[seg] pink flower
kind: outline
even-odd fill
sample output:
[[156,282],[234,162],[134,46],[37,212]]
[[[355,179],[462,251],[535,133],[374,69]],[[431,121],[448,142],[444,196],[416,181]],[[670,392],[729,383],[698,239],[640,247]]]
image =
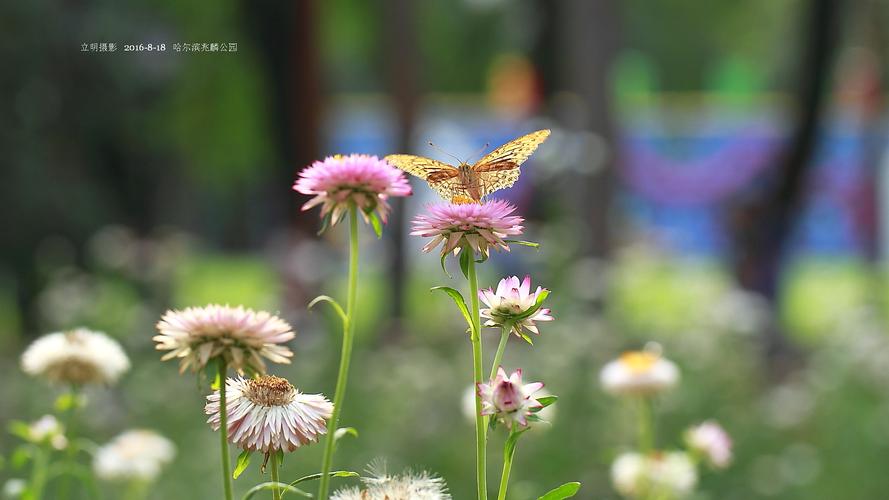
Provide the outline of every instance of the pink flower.
[[719,424],[714,421],[706,421],[687,430],[685,434],[685,441],[691,450],[702,455],[712,467],[719,468],[725,468],[731,463],[732,457],[732,441],[728,434]]
[[284,344],[294,338],[295,334],[288,323],[276,316],[264,311],[217,305],[209,305],[205,307],[193,307],[182,310],[167,311],[156,326],[159,332],[153,339],[157,344],[155,349],[171,351],[163,356],[162,360],[180,358],[180,371],[191,368],[194,372],[203,369],[211,359],[221,355],[229,366],[240,372],[246,370],[264,374],[266,367],[262,357],[274,362],[288,364],[293,354]]
[[330,216],[330,226],[339,222],[352,202],[360,209],[365,220],[369,223],[371,214],[375,211],[384,223],[390,210],[387,200],[389,196],[408,196],[412,194],[411,188],[404,173],[375,156],[353,154],[348,156],[336,155],[314,163],[301,171],[293,189],[300,193],[316,196],[302,206],[302,210],[307,210],[317,205],[322,204],[321,214],[323,218]]
[[531,277],[527,275],[520,283],[518,276],[514,276],[501,279],[495,292],[492,288],[478,290],[479,298],[489,307],[480,311],[481,316],[488,319],[484,325],[492,327],[511,323],[513,331],[517,336],[524,337],[522,327],[536,334],[540,333],[534,321],[550,321],[554,319],[550,314],[551,310],[547,308],[541,308],[537,300],[544,301],[550,290],[538,286],[535,292],[531,293]]
[[523,426],[528,425],[527,417],[531,414],[533,409],[538,409],[544,406],[531,395],[542,388],[545,384],[538,382],[522,385],[522,370],[518,369],[508,376],[501,366],[499,367],[496,377],[488,383],[479,383],[477,388],[478,394],[482,400],[482,415],[494,415],[511,428],[514,421]]
[[416,216],[412,221],[413,227],[411,235],[434,238],[422,248],[424,252],[429,252],[443,242],[442,255],[452,251],[457,255],[466,243],[475,251],[487,257],[490,247],[509,251],[509,247],[503,238],[523,234],[523,217],[510,215],[515,211],[515,207],[506,201],[493,200],[480,204],[458,204],[448,203],[434,204],[427,207],[427,213]]
[[[319,437],[327,432],[327,421],[331,416],[334,407],[322,394],[303,394],[285,379],[273,376],[264,376],[254,379],[232,378],[226,379],[227,411],[227,434],[229,441],[236,444],[245,450],[269,453],[281,450],[292,452],[298,447],[318,441]],[[208,401],[204,412],[210,416],[208,422],[214,431],[221,427],[219,390],[206,397]]]

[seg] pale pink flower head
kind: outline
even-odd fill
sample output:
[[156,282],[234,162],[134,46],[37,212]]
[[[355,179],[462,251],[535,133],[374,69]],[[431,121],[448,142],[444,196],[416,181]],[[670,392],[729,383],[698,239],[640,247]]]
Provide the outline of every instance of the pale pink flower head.
[[495,327],[510,324],[514,333],[519,337],[528,338],[523,332],[523,328],[535,334],[540,334],[535,321],[552,321],[551,310],[546,308],[540,306],[550,291],[539,286],[531,293],[531,277],[527,274],[522,281],[516,276],[501,279],[495,291],[491,288],[479,290],[479,298],[489,307],[481,309],[480,315],[487,319],[484,326]]
[[685,432],[685,440],[690,450],[702,456],[712,467],[721,469],[726,467],[731,463],[732,457],[732,448],[733,444],[729,435],[719,424],[711,420],[692,427]]
[[194,372],[203,369],[211,359],[222,356],[228,365],[239,372],[266,373],[264,358],[276,363],[289,363],[293,353],[283,344],[294,338],[295,334],[291,326],[281,318],[264,311],[256,311],[240,306],[236,308],[218,305],[209,305],[205,307],[192,307],[181,310],[168,310],[156,326],[159,332],[153,339],[157,344],[155,349],[171,351],[163,356],[162,360],[179,358],[181,372],[191,368]]
[[524,218],[512,215],[515,210],[515,206],[503,200],[492,200],[481,204],[473,203],[460,204],[450,203],[441,203],[428,206],[425,214],[417,215],[412,222],[413,226],[411,235],[433,238],[423,248],[423,252],[429,252],[442,243],[442,256],[453,251],[456,255],[466,245],[483,256],[488,256],[490,246],[499,250],[510,251],[505,238],[522,234]]
[[482,415],[493,415],[511,428],[514,421],[523,426],[528,426],[528,416],[535,410],[545,406],[531,395],[543,388],[544,384],[540,382],[522,384],[522,370],[518,369],[509,375],[499,366],[496,377],[488,383],[479,383],[477,388],[478,394],[482,401]]
[[315,196],[301,207],[304,211],[320,204],[322,218],[329,218],[329,226],[338,223],[353,202],[360,210],[365,220],[370,224],[372,215],[375,211],[381,221],[386,222],[390,207],[387,200],[390,196],[410,196],[412,192],[409,182],[403,172],[375,156],[361,154],[335,155],[316,162],[302,170],[293,187],[296,192]]
[[[273,376],[262,376],[254,379],[232,378],[226,379],[227,435],[229,441],[248,451],[261,451],[267,454],[280,450],[291,452],[300,447],[318,441],[319,437],[327,433],[327,422],[333,411],[333,405],[321,394],[303,394],[285,379]],[[210,415],[208,422],[214,431],[220,428],[219,390],[207,397],[206,414]]]

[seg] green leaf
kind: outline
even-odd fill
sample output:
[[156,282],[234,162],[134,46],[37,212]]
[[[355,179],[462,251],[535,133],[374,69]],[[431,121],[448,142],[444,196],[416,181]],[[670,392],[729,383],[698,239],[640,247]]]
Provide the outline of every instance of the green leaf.
[[[329,473],[329,477],[360,477],[359,473],[351,471],[333,471]],[[288,484],[293,486],[302,482],[319,479],[322,477],[322,473],[317,473],[309,475],[300,478]]]
[[232,475],[232,479],[237,479],[249,465],[251,459],[252,451],[245,450],[240,453],[237,459],[237,463]]
[[548,492],[544,495],[538,498],[538,500],[561,500],[573,497],[579,490],[582,484],[578,482],[568,482]]
[[29,445],[23,445],[17,447],[13,452],[10,458],[10,464],[15,469],[20,469],[26,465],[30,461],[34,454],[34,448]]
[[321,302],[326,302],[330,304],[339,316],[344,325],[347,321],[347,316],[344,309],[340,306],[336,300],[331,297],[324,295],[320,295],[314,299],[308,304],[307,308],[311,309],[317,304]]
[[63,413],[76,408],[80,405],[80,399],[75,392],[67,392],[60,395],[55,401],[54,406],[57,412]]
[[11,434],[20,438],[25,441],[32,442],[31,434],[29,425],[22,421],[17,420],[11,421],[8,425],[8,429]]
[[276,451],[276,455],[278,466],[283,465],[284,459],[284,453],[283,449],[279,449]]
[[309,493],[289,485],[289,484],[277,482],[264,482],[266,483],[261,483],[248,490],[246,494],[242,498],[242,500],[249,500],[257,493],[262,491],[275,489],[276,487],[283,492],[290,492],[307,498],[311,498],[314,496]]
[[459,262],[461,270],[464,276],[468,279],[468,273],[470,262],[473,257],[471,249],[465,248],[460,252],[459,258]]
[[522,321],[536,314],[543,304],[551,292],[547,289],[542,289],[536,300],[534,306],[530,308],[522,314],[517,315],[510,318],[513,322],[517,323]]
[[522,339],[528,343],[528,344],[533,345],[533,342],[530,336],[523,332],[520,332],[519,334]]
[[489,254],[487,253],[483,253],[481,259],[474,261],[479,264],[486,262],[485,261],[489,259]]
[[520,240],[507,239],[503,241],[510,245],[510,243],[514,244],[531,247],[539,250],[540,245],[539,243],[530,241]]
[[337,441],[346,436],[346,435],[350,435],[358,439],[359,434],[356,428],[352,427],[342,427],[337,429],[334,436],[336,441]]
[[[504,445],[504,458],[508,459],[514,454],[517,443],[520,436],[530,428],[526,427],[522,429],[517,431],[513,430],[510,434],[506,441]],[[515,423],[513,427],[516,427]]]
[[370,211],[372,212],[366,214],[368,217],[375,233],[378,239],[382,238],[383,230],[382,223],[378,215],[375,211]]
[[538,411],[553,404],[558,400],[558,396],[543,396],[545,397],[536,398],[538,402],[543,406],[537,409]]
[[469,326],[470,332],[474,332],[474,328],[471,316],[469,310],[461,293],[454,288],[443,286],[430,288],[430,291],[440,290],[448,294],[453,300],[460,310]]
[[449,273],[446,267],[446,259],[448,255],[447,253],[443,253],[441,256],[441,267],[444,273],[449,279],[453,279],[452,275]]
[[322,235],[332,224],[332,211],[326,214],[322,219],[322,223],[317,235]]
[[208,380],[212,381],[211,382],[211,390],[219,390],[220,386],[220,381],[219,370],[218,365],[219,361],[218,357],[213,357],[215,358],[210,359],[205,367],[204,372]]

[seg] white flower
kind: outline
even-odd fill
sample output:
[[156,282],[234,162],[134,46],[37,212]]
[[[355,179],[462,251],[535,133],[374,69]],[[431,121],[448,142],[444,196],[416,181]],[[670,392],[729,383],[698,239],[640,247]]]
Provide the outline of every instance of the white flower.
[[693,462],[685,452],[662,452],[658,451],[645,455],[638,453],[625,453],[619,456],[613,463],[611,469],[611,477],[615,490],[623,496],[629,498],[656,498],[666,500],[682,498],[692,493],[697,483],[697,472]]
[[719,468],[725,468],[731,463],[732,457],[732,440],[723,428],[717,423],[713,421],[706,421],[687,430],[685,434],[685,440],[688,446],[693,452],[701,454],[712,467]]
[[417,473],[406,472],[400,476],[379,475],[371,478],[361,478],[364,484],[362,488],[355,487],[342,489],[333,493],[330,500],[448,500],[452,498],[443,479],[425,472]]
[[539,297],[542,302],[550,292],[539,286],[532,294],[531,289],[531,278],[528,274],[521,282],[517,276],[500,279],[496,291],[490,288],[479,290],[479,298],[489,307],[480,310],[481,317],[488,318],[484,325],[490,327],[501,326],[507,323],[512,324],[512,330],[518,337],[524,337],[523,328],[535,334],[540,334],[534,321],[550,321],[554,319],[550,314],[550,309],[544,308],[535,309]]
[[496,377],[488,383],[478,383],[478,394],[482,401],[481,415],[492,415],[511,428],[514,421],[523,427],[528,425],[527,417],[532,414],[532,410],[544,407],[532,394],[542,389],[544,384],[539,382],[523,384],[522,377],[522,370],[518,369],[509,375],[499,366]]
[[680,375],[677,366],[672,362],[662,357],[659,352],[651,350],[626,352],[617,359],[606,364],[600,374],[600,381],[605,391],[615,395],[653,395],[673,387],[678,383]]
[[129,430],[119,435],[107,444],[99,448],[94,456],[93,469],[98,477],[105,480],[133,480],[150,481],[155,479],[160,473],[162,468],[174,459],[176,452],[174,444],[168,439],[153,431],[147,430]]
[[[327,432],[326,420],[332,416],[333,406],[322,394],[309,395],[301,393],[285,379],[273,376],[263,376],[255,379],[229,378],[226,383],[228,439],[245,450],[269,453],[279,450],[291,452],[299,447],[316,441]],[[219,390],[209,396],[205,411],[210,417],[207,421],[215,431],[220,428]]]
[[163,356],[161,360],[180,359],[180,371],[190,368],[195,371],[203,369],[210,359],[221,355],[229,366],[240,372],[246,370],[258,373],[265,373],[266,367],[262,357],[276,363],[289,363],[293,353],[284,344],[295,337],[292,327],[282,319],[265,311],[256,311],[242,307],[233,307],[217,305],[209,305],[205,307],[193,307],[182,310],[167,311],[156,326],[160,334],[152,338],[157,344],[156,349],[171,351]]
[[23,479],[17,478],[13,478],[6,481],[3,486],[2,490],[4,498],[13,499],[20,498],[27,488],[27,482]]
[[[476,388],[470,385],[466,389],[463,394],[461,402],[461,410],[467,422],[474,425],[475,419],[475,399],[477,392]],[[540,422],[529,422],[532,427],[546,429],[552,427],[549,425],[539,425],[542,423],[546,424],[553,422],[557,415],[557,405],[552,404],[540,410],[536,415],[540,418]],[[545,398],[553,395],[544,388],[538,391],[535,396],[537,398]]]
[[80,328],[69,331],[50,333],[35,340],[22,354],[21,363],[23,370],[29,375],[42,377],[52,382],[81,385],[86,384],[109,384],[117,381],[122,374],[130,368],[130,361],[118,342],[101,332],[92,331],[85,328]]
[[44,415],[44,416],[28,425],[24,432],[19,432],[19,436],[30,442],[40,444],[47,443],[55,449],[59,450],[66,449],[68,442],[65,433],[64,427],[53,415]]

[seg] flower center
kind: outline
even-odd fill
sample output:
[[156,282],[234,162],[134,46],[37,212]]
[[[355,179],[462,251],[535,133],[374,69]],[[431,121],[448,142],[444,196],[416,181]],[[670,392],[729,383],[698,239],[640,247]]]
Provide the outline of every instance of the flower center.
[[295,395],[295,389],[288,381],[282,378],[274,376],[262,376],[262,377],[248,381],[244,395],[252,402],[258,405],[265,406],[283,406],[291,402]]
[[632,351],[624,353],[620,356],[620,361],[633,373],[639,374],[647,372],[653,368],[653,367],[660,358],[659,354],[643,351]]

